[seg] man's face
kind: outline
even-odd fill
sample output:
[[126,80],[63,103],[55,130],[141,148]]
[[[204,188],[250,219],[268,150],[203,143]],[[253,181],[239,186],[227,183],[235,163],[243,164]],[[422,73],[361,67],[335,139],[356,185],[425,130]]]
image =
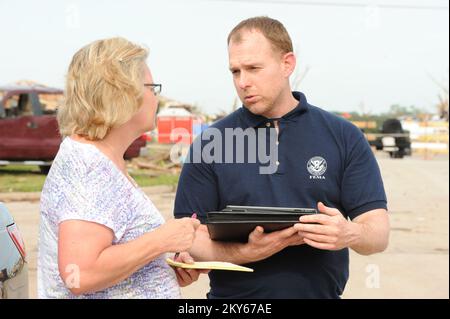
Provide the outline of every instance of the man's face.
[[229,53],[229,68],[233,75],[233,79],[236,90],[242,102],[252,113],[269,117],[282,91],[288,83],[285,66],[284,59],[281,53],[275,52],[270,43],[260,31],[241,31],[241,42],[230,41],[228,49]]

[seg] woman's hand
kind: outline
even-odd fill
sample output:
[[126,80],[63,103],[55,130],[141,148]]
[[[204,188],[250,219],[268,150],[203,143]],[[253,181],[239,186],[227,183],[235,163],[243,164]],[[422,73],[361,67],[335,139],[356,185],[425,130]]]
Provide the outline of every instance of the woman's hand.
[[[174,267],[178,282],[181,288],[189,285],[198,280],[200,274],[205,274],[209,272],[209,270],[191,269],[187,269],[176,267]],[[190,256],[188,252],[181,252],[175,259],[175,261],[186,263],[190,264],[194,262],[193,258]]]
[[192,245],[195,238],[195,232],[200,224],[199,220],[192,218],[187,217],[179,219],[170,219],[164,224],[158,228],[159,235],[163,245],[166,252],[179,252],[186,251],[191,248]]

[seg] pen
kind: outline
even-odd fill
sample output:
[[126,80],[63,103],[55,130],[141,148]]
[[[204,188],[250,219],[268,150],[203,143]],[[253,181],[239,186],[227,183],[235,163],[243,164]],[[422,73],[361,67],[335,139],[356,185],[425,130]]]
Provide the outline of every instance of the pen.
[[[176,252],[174,256],[174,260],[176,260],[179,256],[180,252]],[[196,219],[197,218],[197,214],[195,213],[193,213],[191,217],[192,218]]]

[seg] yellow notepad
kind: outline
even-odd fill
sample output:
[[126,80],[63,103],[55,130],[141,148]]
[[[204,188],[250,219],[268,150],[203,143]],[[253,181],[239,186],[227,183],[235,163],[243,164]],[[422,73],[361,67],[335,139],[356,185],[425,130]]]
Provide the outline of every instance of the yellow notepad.
[[202,269],[221,270],[236,271],[249,272],[253,272],[253,269],[227,262],[219,262],[215,261],[209,262],[194,262],[193,264],[189,264],[175,261],[167,257],[166,262],[170,265],[176,267],[191,269]]

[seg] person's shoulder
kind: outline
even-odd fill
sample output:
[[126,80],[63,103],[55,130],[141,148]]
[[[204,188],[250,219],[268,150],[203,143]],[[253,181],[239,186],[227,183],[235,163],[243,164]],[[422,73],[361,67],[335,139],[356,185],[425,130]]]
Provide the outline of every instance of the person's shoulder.
[[[201,134],[196,137],[191,145],[191,151],[189,156],[193,156],[193,154],[196,154],[202,150],[204,146],[212,140],[223,140],[226,134],[225,133],[227,128],[235,128],[240,127],[240,114],[242,107],[221,119],[211,124],[211,125],[201,132]],[[190,165],[186,165],[185,167],[192,166]]]
[[240,115],[242,111],[242,108],[240,108],[229,114],[223,118],[213,123],[210,127],[211,128],[217,129],[221,131],[225,130],[225,128],[235,128],[239,126],[239,121]]
[[317,106],[309,104],[308,107],[308,111],[313,115],[311,116],[320,117],[334,124],[339,125],[354,125],[346,119],[331,112],[324,109],[324,108]]
[[108,164],[103,155],[101,155],[99,150],[93,145],[79,142],[67,137],[66,137],[61,144],[58,154],[54,161],[52,166],[55,166],[55,170],[60,172],[65,178],[69,178],[84,179],[95,171],[104,171],[104,167]]
[[321,120],[327,123],[329,127],[335,130],[338,130],[342,132],[346,135],[352,135],[362,136],[363,133],[358,127],[348,120],[331,112],[327,111],[320,107],[309,104],[308,106],[308,110],[313,118],[316,120]]
[[85,189],[90,187],[87,177],[94,165],[98,165],[98,160],[92,156],[92,150],[78,142],[75,141],[68,137],[65,137],[60,145],[58,153],[53,161],[42,190],[41,202],[51,206],[56,203],[51,203],[53,197],[57,194],[57,196],[64,196],[61,194],[69,194],[70,199],[82,194]]

